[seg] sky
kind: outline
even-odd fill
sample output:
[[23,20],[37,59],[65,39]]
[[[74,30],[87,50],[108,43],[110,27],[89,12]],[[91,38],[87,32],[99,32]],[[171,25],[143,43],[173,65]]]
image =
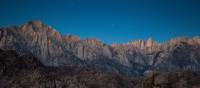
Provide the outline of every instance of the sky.
[[141,39],[145,40],[150,37],[157,41],[162,42],[166,41],[172,38],[183,36],[187,36],[191,37],[200,35],[200,0],[0,0],[0,27],[4,27],[12,25],[20,25],[29,21],[34,20],[40,20],[46,24],[46,25],[50,25],[62,34],[65,35],[72,34],[80,36],[82,38],[96,38],[108,44],[117,43],[127,43],[125,42]]

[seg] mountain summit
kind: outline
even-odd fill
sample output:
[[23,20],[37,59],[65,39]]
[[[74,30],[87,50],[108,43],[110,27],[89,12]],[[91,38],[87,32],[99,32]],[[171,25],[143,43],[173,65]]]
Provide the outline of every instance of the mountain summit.
[[80,37],[73,35],[64,36],[51,27],[46,25],[40,21],[36,20],[37,21],[31,21],[24,24],[25,25],[3,28],[0,29],[0,48],[4,50],[16,50],[20,55],[29,54],[34,55],[40,62],[46,66],[51,66],[56,67],[63,66],[76,65],[80,66],[93,68],[108,72],[110,72],[127,75],[144,75],[142,74],[151,70],[166,71],[185,70],[189,70],[200,71],[200,37],[188,38],[179,38],[173,39],[168,42],[162,44],[155,42],[151,37],[146,41],[142,40],[134,41],[124,44],[107,45],[96,39],[81,39]]

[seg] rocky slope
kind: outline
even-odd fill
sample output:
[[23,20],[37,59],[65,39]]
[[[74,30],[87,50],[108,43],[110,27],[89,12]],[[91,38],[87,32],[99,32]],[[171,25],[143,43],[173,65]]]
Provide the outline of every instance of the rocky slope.
[[0,87],[3,88],[199,88],[200,86],[200,76],[199,72],[185,71],[173,72],[169,73],[153,71],[146,74],[142,77],[136,77],[120,75],[112,73],[108,73],[100,71],[94,70],[96,69],[85,68],[77,66],[52,67],[47,66],[43,65],[40,61],[31,54],[25,55],[20,55],[15,51],[11,50],[3,51],[5,50],[0,50]]
[[133,41],[126,44],[121,44],[107,45],[96,39],[81,39],[77,36],[72,35],[64,36],[51,27],[44,24],[40,21],[31,21],[19,26],[15,26],[3,28],[0,29],[0,48],[6,50],[16,50],[19,55],[31,54],[37,58],[40,62],[46,66],[54,66],[54,67],[75,65],[85,67],[89,67],[97,69],[103,71],[116,73],[128,75],[141,75],[152,70],[165,71],[191,70],[196,71],[200,70],[200,37],[186,38],[179,38],[173,39],[168,42],[161,44],[156,42],[151,38],[146,41],[142,40],[137,41]]
[[5,50],[0,50],[0,88],[119,88],[123,87],[130,88],[134,85],[133,84],[129,78],[127,77],[114,74],[109,74],[104,72],[96,71],[95,69],[85,68],[77,66],[73,66],[55,67],[51,67],[45,66],[32,55],[31,54],[22,56],[17,54],[18,53],[12,50],[4,51]]

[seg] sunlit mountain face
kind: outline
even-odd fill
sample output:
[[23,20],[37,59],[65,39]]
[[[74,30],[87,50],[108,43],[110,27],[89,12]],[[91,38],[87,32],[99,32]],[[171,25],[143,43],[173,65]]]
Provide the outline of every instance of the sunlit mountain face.
[[69,0],[50,1],[44,0],[39,1],[23,0],[17,0],[15,1],[7,0],[0,3],[0,61],[0,88],[74,88],[200,88],[200,37],[199,32],[200,25],[199,1],[184,1],[170,0],[166,1],[154,0],[144,0],[140,1],[132,0]]

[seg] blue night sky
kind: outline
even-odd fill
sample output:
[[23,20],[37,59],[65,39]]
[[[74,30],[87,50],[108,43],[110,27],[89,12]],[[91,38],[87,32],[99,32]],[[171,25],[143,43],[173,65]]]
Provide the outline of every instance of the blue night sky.
[[42,20],[46,24],[52,26],[64,35],[69,34],[74,34],[79,36],[82,38],[96,38],[104,42],[109,44],[114,43],[124,43],[133,40],[142,39],[146,39],[149,37],[151,37],[158,41],[162,42],[178,36],[195,36],[200,35],[200,0],[0,0],[0,26],[2,27],[12,25],[19,25],[31,20]]

